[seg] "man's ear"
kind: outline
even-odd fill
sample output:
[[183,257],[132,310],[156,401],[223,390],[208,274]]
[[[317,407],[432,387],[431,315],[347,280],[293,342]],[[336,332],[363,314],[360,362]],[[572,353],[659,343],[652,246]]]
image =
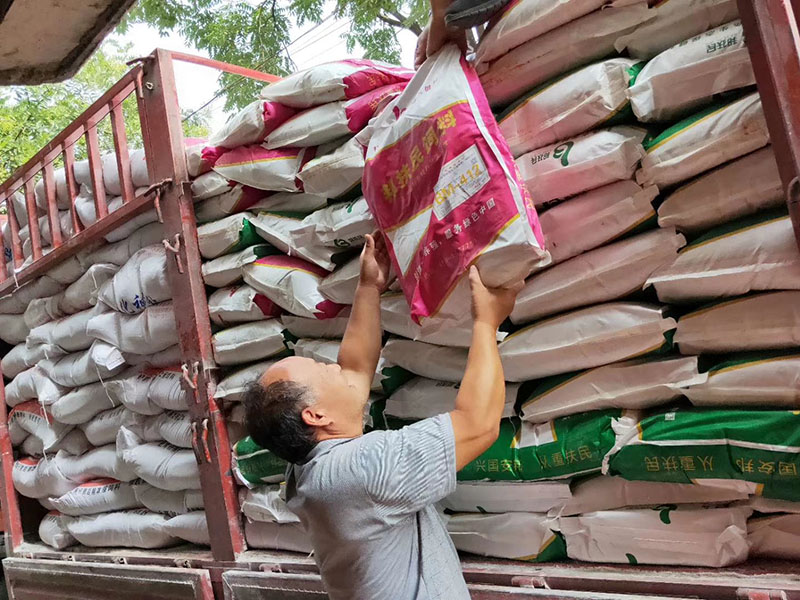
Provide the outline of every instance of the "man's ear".
[[330,425],[333,421],[324,411],[315,406],[308,406],[302,410],[301,417],[306,425],[314,427],[324,427]]

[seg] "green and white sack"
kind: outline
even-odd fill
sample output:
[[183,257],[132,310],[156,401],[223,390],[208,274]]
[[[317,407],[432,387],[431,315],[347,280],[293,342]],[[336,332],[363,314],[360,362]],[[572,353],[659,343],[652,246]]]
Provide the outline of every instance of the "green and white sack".
[[491,513],[496,514],[509,512],[544,513],[553,509],[559,509],[571,500],[570,484],[563,482],[549,482],[493,481],[489,482],[473,481],[468,482],[462,481],[457,483],[456,490],[440,502],[442,507],[453,512]]
[[618,181],[631,179],[639,162],[645,154],[642,144],[646,134],[646,130],[628,126],[616,126],[608,129],[588,133],[575,138],[561,141],[549,146],[539,148],[517,158],[515,162],[535,204],[541,205],[554,200],[568,197]]
[[763,352],[729,357],[710,368],[707,373],[707,380],[683,390],[685,394],[695,406],[751,406],[755,408],[766,406],[790,408],[800,406],[800,352],[797,348],[786,351]]
[[490,557],[505,558],[529,562],[548,562],[566,559],[566,550],[563,538],[552,530],[557,528],[557,521],[542,514],[522,512],[509,512],[502,514],[474,514],[464,513],[451,516],[447,521],[447,530],[457,550]]
[[788,514],[754,518],[748,520],[748,541],[750,545],[750,557],[765,557],[794,560],[800,559],[800,514]]
[[235,443],[233,447],[233,470],[239,483],[250,488],[266,483],[279,483],[283,481],[287,465],[286,461],[276,456],[268,450],[263,448],[257,444],[248,436]]
[[708,376],[699,372],[697,357],[670,357],[654,359],[639,359],[603,366],[586,371],[555,376],[538,381],[536,385],[522,400],[522,419],[531,422],[545,422],[559,417],[586,411],[612,408],[631,409],[643,409],[664,404],[683,396],[686,387],[704,382]]
[[[386,401],[384,412],[387,418],[392,418],[405,421],[413,421],[420,420],[453,411],[461,383],[439,381],[422,377],[416,377],[397,388]],[[505,402],[502,417],[507,418],[515,415],[514,407],[519,389],[519,384],[505,384]]]
[[326,198],[338,198],[347,195],[355,190],[360,184],[365,164],[364,155],[363,138],[359,137],[350,139],[334,151],[315,158],[305,164],[298,175],[303,184],[303,189],[310,194],[317,194]]
[[222,379],[217,385],[214,396],[215,399],[230,401],[239,401],[243,397],[248,385],[258,380],[264,373],[276,361],[263,361],[245,367],[233,372]]
[[706,505],[745,501],[755,490],[755,485],[744,481],[724,481],[710,480],[706,482],[690,483],[673,483],[650,481],[630,481],[618,476],[598,475],[582,479],[572,484],[572,496],[560,510],[556,509],[550,512],[551,516],[560,516],[565,517],[627,507],[631,508],[642,507],[656,508],[668,505],[689,504]]
[[357,257],[350,260],[330,274],[324,278],[319,287],[320,293],[325,297],[333,302],[349,305],[353,304],[357,287],[360,279],[360,258]]
[[301,227],[293,229],[290,234],[295,246],[303,248],[308,247],[322,247],[338,249],[345,249],[363,246],[366,235],[372,233],[377,227],[365,199],[362,197],[352,202],[335,204],[319,211],[314,212],[303,219]]
[[667,186],[679,183],[715,167],[763,147],[769,143],[769,135],[759,94],[755,92],[724,106],[713,106],[681,121],[645,143],[646,153],[636,174],[637,181],[643,185]]
[[280,315],[281,309],[275,305],[264,296],[255,291],[252,287],[243,284],[236,286],[218,289],[209,295],[208,300],[209,315],[211,322],[217,325],[230,325],[238,323],[246,323],[263,320]]
[[638,120],[643,122],[660,121],[671,121],[688,112],[710,102],[715,95],[756,84],[741,22],[737,20],[682,42],[658,55],[646,64],[629,91],[632,109]]
[[767,209],[780,207],[785,203],[783,188],[772,148],[768,146],[726,164],[700,176],[675,190],[658,207],[658,222],[661,227],[675,226],[680,231],[695,232],[705,230],[717,225]]
[[253,215],[247,212],[234,214],[217,221],[200,226],[197,230],[199,250],[204,259],[212,259],[227,254],[234,253],[259,243],[261,239],[257,234],[251,222]]
[[490,104],[495,107],[509,104],[524,93],[554,77],[575,68],[614,54],[614,44],[617,39],[651,17],[646,2],[635,2],[629,6],[604,8],[590,13],[518,45],[489,64],[486,72],[482,73],[480,79]]
[[738,8],[735,0],[664,0],[649,10],[649,17],[634,29],[617,39],[615,46],[618,53],[627,50],[629,55],[639,59],[650,59],[682,41],[738,18]]
[[243,187],[238,183],[234,188],[222,195],[210,198],[196,206],[195,213],[198,223],[206,223],[224,218],[229,215],[248,210],[254,213],[261,211],[289,211],[306,214],[325,207],[328,201],[325,197],[308,193],[296,192],[283,192],[267,193],[253,188]]
[[498,345],[506,380],[520,382],[595,367],[642,356],[671,346],[670,333],[677,325],[673,318],[664,316],[662,306],[630,302],[612,302],[578,310],[532,324],[510,335]]
[[766,514],[777,513],[783,513],[800,514],[800,502],[796,502],[785,500],[779,500],[771,498],[767,498],[756,495],[752,495],[745,501],[740,504],[750,507],[753,511]]
[[737,564],[746,560],[748,555],[747,518],[751,511],[744,508],[717,508],[697,509],[668,507],[659,509],[603,511],[572,517],[562,517],[557,521],[566,541],[567,553],[570,558],[590,562],[637,564],[656,564],[719,567]]
[[644,233],[579,255],[531,277],[518,295],[510,319],[515,324],[527,323],[546,316],[582,306],[605,302],[626,296],[641,289],[650,274],[660,266],[673,260],[678,249],[685,245],[685,238],[671,227]]
[[654,286],[660,300],[666,303],[690,302],[742,295],[756,291],[800,289],[800,259],[790,217],[780,213],[759,214],[712,230],[681,250],[672,263],[663,265],[648,278],[646,286]]
[[565,479],[578,475],[599,472],[602,466],[603,457],[614,447],[615,431],[621,422],[634,427],[637,421],[636,413],[627,414],[619,410],[606,410],[573,415],[542,424],[523,423],[517,418],[502,419],[498,438],[486,452],[463,468],[457,475],[459,481],[512,481],[516,480],[531,481],[547,479]]
[[274,319],[241,324],[221,330],[213,335],[211,341],[215,360],[218,365],[230,365],[247,363],[280,355],[285,353],[287,349],[284,343],[283,326],[279,319]]
[[335,269],[334,256],[340,251],[335,248],[321,245],[299,243],[292,235],[293,231],[302,227],[306,217],[303,213],[283,212],[269,212],[263,211],[255,214],[251,219],[252,224],[260,237],[282,252],[291,256],[297,256],[317,265],[328,271]]
[[792,348],[800,346],[800,291],[782,291],[754,295],[715,304],[685,315],[679,319],[674,339],[682,354],[723,353],[753,350]]
[[653,203],[658,194],[658,190],[655,186],[641,187],[631,180],[617,182],[585,193],[568,200],[545,211],[539,217],[553,265],[559,263],[616,239],[647,225],[650,220],[655,221],[656,214]]
[[623,58],[612,58],[583,68],[542,85],[512,105],[497,121],[514,157],[518,157],[537,148],[542,148],[581,134],[602,125],[629,111],[628,86],[634,81],[640,67],[634,60]]
[[384,369],[399,367],[416,375],[445,382],[460,382],[465,372],[468,352],[466,348],[439,346],[418,341],[396,338],[390,338],[383,347],[381,355],[384,363]]
[[204,262],[202,266],[202,272],[204,283],[209,286],[217,288],[224,288],[242,279],[242,270],[245,265],[250,264],[261,258],[281,252],[268,244],[256,244],[235,253],[222,256],[213,260]]
[[800,500],[800,488],[797,484],[800,468],[800,412],[787,410],[705,409],[688,408],[648,416],[637,422],[618,423],[615,428],[617,436],[614,448],[604,460],[603,473],[620,475],[626,479],[686,483],[704,479],[720,480],[733,479],[757,484],[756,494],[768,497],[789,500]]

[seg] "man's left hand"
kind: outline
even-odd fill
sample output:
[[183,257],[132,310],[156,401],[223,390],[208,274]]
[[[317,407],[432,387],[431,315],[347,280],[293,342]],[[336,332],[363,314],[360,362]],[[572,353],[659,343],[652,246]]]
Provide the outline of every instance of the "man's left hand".
[[378,231],[371,235],[367,235],[365,239],[365,244],[360,257],[360,277],[359,284],[375,287],[381,293],[387,288],[390,280],[390,261],[385,241],[382,232]]

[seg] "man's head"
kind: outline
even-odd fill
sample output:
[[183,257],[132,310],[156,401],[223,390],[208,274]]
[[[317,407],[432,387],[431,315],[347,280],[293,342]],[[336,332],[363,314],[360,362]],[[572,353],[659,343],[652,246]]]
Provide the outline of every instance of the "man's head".
[[325,439],[355,437],[361,434],[363,425],[363,410],[366,400],[350,382],[338,364],[323,364],[308,358],[290,357],[273,364],[259,379],[250,386],[243,400],[246,412],[246,420],[248,431],[254,441],[289,462],[301,462],[317,442]]

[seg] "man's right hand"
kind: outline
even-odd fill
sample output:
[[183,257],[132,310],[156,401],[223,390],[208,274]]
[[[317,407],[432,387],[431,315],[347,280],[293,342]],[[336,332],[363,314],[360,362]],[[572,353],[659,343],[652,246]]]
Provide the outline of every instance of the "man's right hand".
[[502,288],[489,288],[484,285],[476,265],[471,265],[469,272],[469,278],[472,297],[472,315],[475,322],[490,325],[493,329],[497,329],[513,310],[516,297],[525,284],[523,280]]

